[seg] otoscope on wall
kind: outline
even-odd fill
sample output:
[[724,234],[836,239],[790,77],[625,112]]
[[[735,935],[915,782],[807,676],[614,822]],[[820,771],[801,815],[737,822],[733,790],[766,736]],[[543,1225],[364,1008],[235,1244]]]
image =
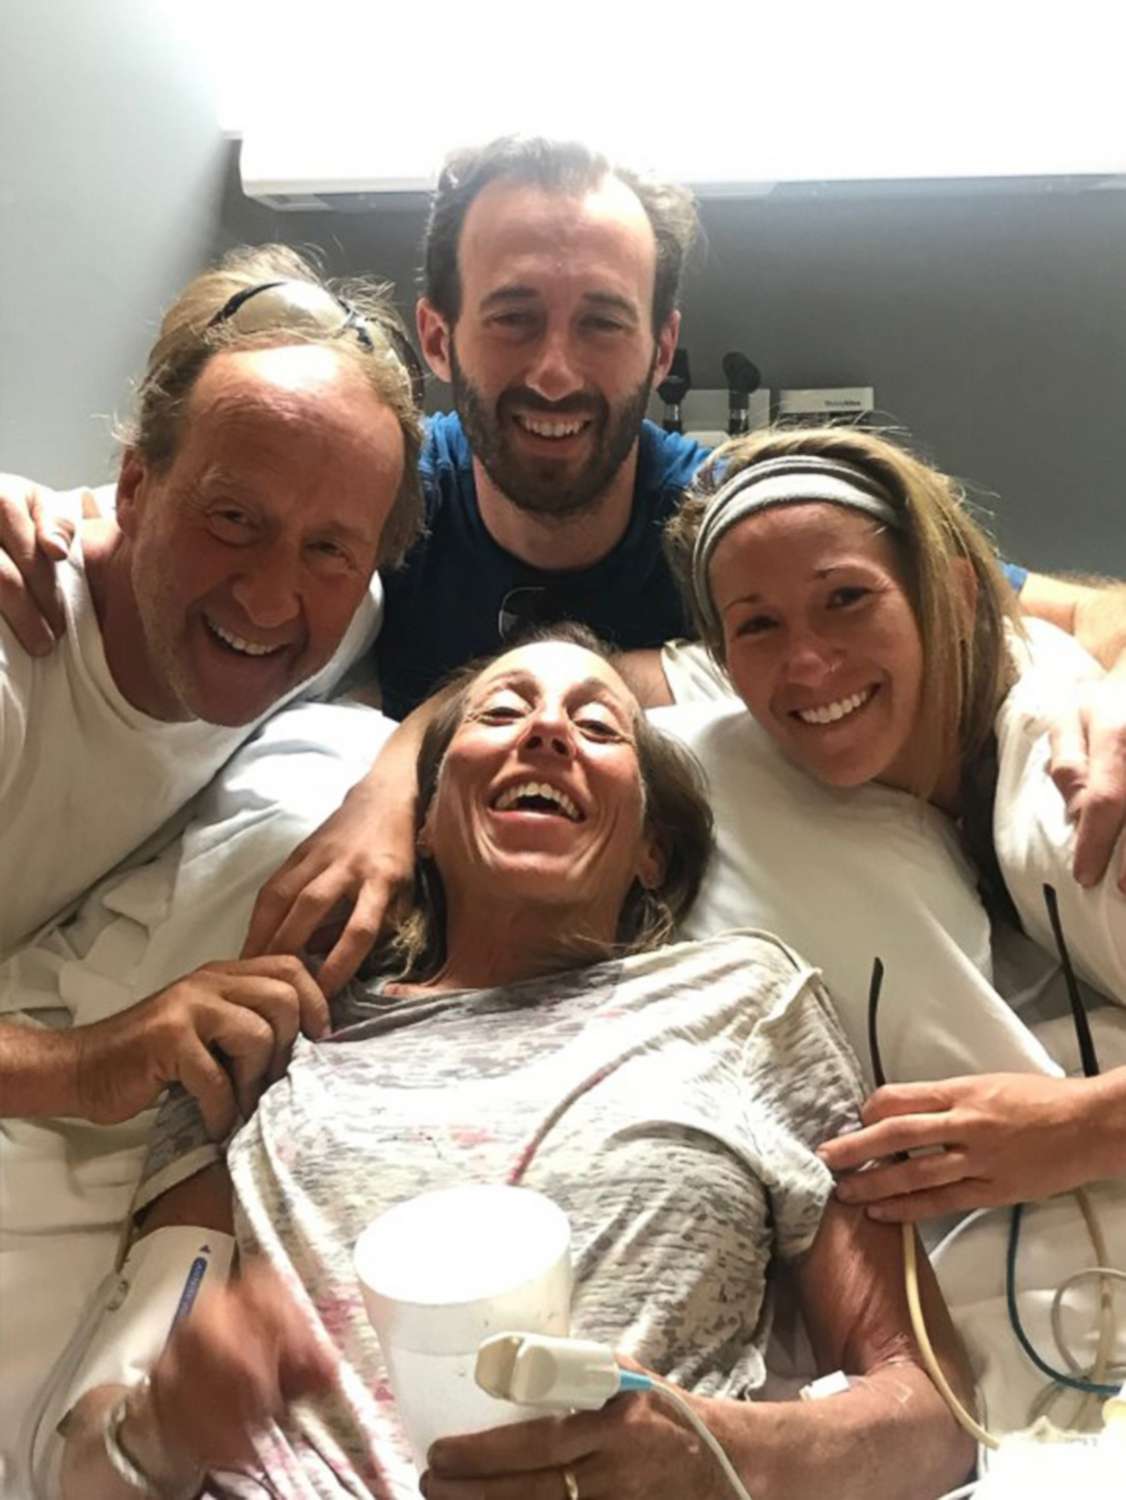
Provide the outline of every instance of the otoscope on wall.
[[722,364],[723,372],[728,385],[729,415],[727,430],[728,436],[741,436],[750,431],[749,412],[749,397],[761,386],[761,373],[746,355],[738,352],[729,352],[723,357]]
[[662,425],[664,431],[672,433],[683,433],[682,404],[691,386],[687,348],[677,347],[668,375],[657,387],[658,396],[665,406]]

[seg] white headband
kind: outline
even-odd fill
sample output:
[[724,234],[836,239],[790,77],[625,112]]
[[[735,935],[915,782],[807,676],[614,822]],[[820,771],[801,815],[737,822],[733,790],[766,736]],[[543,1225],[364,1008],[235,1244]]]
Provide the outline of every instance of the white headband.
[[781,505],[808,503],[827,503],[858,510],[899,531],[904,523],[887,490],[866,471],[846,461],[799,454],[763,460],[740,470],[721,486],[707,505],[694,546],[692,561],[692,586],[698,610],[709,627],[718,632],[720,622],[712,600],[708,579],[708,566],[718,542],[730,528],[757,511]]

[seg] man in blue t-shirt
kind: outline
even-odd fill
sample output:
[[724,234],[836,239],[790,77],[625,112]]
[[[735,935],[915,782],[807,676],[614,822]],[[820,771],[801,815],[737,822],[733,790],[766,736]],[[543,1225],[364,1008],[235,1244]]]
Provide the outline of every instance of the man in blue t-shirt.
[[456,413],[431,417],[422,463],[430,529],[401,570],[385,577],[386,617],[375,649],[385,711],[401,719],[454,667],[497,648],[508,629],[526,621],[581,620],[622,650],[656,647],[690,629],[659,541],[662,527],[706,453],[697,443],[642,420],[651,389],[668,371],[679,333],[678,296],[683,265],[698,226],[689,191],[639,178],[579,146],[507,138],[448,160],[434,198],[424,252],[424,292],[417,314],[423,352],[436,374],[452,385]]
[[697,444],[642,421],[651,388],[667,374],[678,339],[680,274],[698,225],[690,192],[617,171],[585,148],[511,139],[448,160],[434,200],[425,245],[425,290],[417,314],[422,350],[435,372],[452,385],[457,414],[432,417],[423,462],[430,530],[401,571],[386,578],[386,618],[376,649],[384,708],[398,718],[422,700],[449,669],[498,646],[507,628],[523,621],[579,618],[623,649],[653,646],[685,631],[686,619],[659,543],[661,527],[705,454]]

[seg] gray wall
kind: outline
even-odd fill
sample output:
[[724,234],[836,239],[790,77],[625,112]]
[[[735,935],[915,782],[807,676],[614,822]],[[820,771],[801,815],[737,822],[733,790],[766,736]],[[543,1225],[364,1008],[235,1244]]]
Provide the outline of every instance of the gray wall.
[[[928,190],[851,189],[759,199],[711,200],[702,205],[706,244],[687,280],[683,336],[697,387],[722,386],[722,354],[739,348],[757,362],[770,388],[873,384],[881,411],[910,432],[943,467],[970,482],[976,500],[991,512],[1004,553],[1037,568],[1126,573],[1126,192],[1038,185],[935,186]],[[375,271],[396,281],[404,313],[410,314],[424,210],[421,202],[367,214],[272,212],[242,197],[233,158],[222,223],[231,239],[320,244],[335,272]],[[431,403],[441,405],[449,393],[436,383]]]
[[112,467],[111,413],[128,406],[128,384],[141,368],[164,304],[214,253],[227,157],[206,70],[173,21],[178,0],[0,0],[0,466],[60,485],[105,479]]

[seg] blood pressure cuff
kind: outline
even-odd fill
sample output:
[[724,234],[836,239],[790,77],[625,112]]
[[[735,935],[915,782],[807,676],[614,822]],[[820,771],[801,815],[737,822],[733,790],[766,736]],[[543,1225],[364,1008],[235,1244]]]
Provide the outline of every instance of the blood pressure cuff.
[[57,1366],[40,1400],[27,1455],[38,1493],[56,1493],[51,1477],[56,1476],[63,1445],[58,1428],[85,1392],[104,1384],[136,1385],[156,1364],[175,1325],[189,1313],[203,1291],[223,1287],[229,1276],[236,1248],[232,1235],[190,1226],[169,1226],[135,1241],[120,1268],[105,1280],[79,1332]]

